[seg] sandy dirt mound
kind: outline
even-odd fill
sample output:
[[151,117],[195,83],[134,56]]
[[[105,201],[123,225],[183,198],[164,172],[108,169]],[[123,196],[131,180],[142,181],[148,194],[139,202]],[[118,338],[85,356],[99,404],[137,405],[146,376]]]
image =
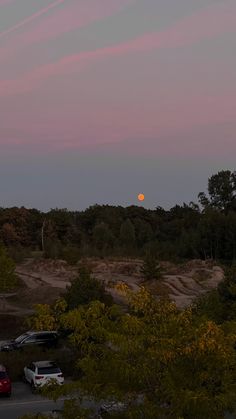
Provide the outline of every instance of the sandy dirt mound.
[[[190,304],[199,296],[216,287],[223,280],[224,276],[223,270],[210,261],[193,260],[181,265],[176,265],[169,262],[165,262],[161,263],[164,271],[164,275],[162,281],[145,281],[141,274],[142,261],[135,259],[110,259],[104,260],[88,259],[87,263],[91,266],[94,277],[104,283],[107,289],[112,295],[116,303],[122,303],[122,299],[114,287],[118,283],[122,283],[126,284],[135,292],[139,290],[140,286],[146,286],[155,296],[167,296],[176,303],[178,307],[183,308]],[[38,303],[53,303],[63,292],[77,274],[78,267],[71,267],[65,261],[57,260],[40,260],[28,259],[17,266],[16,271],[24,285],[17,292],[15,296],[0,300],[0,313],[6,313],[18,315],[26,315],[32,313],[32,305]]]
[[181,274],[176,275],[172,274],[164,275],[163,282],[167,286],[170,291],[169,294],[169,298],[174,301],[178,307],[183,308],[191,304],[196,298],[217,287],[220,282],[224,279],[224,273],[222,269],[218,266],[213,266],[209,269],[209,263],[204,263],[204,261],[193,261],[190,263],[186,264]]
[[170,262],[161,262],[164,273],[162,281],[150,281],[146,282],[142,277],[141,272],[142,260],[107,260],[105,261],[93,261],[92,264],[94,276],[105,283],[115,299],[118,303],[120,298],[113,287],[118,283],[126,283],[133,291],[137,291],[142,285],[146,286],[154,295],[161,296],[167,296],[176,303],[178,307],[183,308],[189,305],[198,297],[212,289],[216,288],[223,279],[224,275],[223,270],[212,261],[192,260],[183,264],[177,265]]

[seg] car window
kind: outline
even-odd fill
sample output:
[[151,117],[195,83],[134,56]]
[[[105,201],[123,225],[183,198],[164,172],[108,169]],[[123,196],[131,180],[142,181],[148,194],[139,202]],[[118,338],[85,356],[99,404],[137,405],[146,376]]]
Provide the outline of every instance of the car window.
[[38,368],[38,374],[44,375],[51,374],[56,374],[61,373],[61,371],[59,367],[53,366],[51,367],[42,367]]
[[55,339],[55,335],[50,333],[46,334],[42,334],[40,335],[40,339],[47,340],[51,340]]
[[36,341],[36,337],[34,336],[29,336],[31,337],[27,337],[22,343],[28,344],[29,343],[35,343]]
[[44,340],[43,334],[39,334],[34,336],[35,340],[40,341]]
[[0,371],[0,380],[3,379],[7,378],[7,373],[3,371]]
[[15,339],[15,341],[16,343],[20,343],[26,338],[30,335],[27,334],[22,334],[22,335]]
[[36,338],[38,341],[47,340],[47,335],[45,334],[38,334],[36,337]]

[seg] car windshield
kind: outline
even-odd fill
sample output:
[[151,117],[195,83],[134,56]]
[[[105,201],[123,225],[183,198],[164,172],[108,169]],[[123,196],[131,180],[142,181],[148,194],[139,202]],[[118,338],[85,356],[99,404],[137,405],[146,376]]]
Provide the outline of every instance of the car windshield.
[[24,334],[15,339],[15,343],[19,343],[23,341],[25,338],[29,336],[28,334]]
[[51,366],[53,367],[48,366],[50,367],[42,367],[38,368],[38,374],[42,375],[46,375],[55,374],[61,373],[60,367],[59,369],[57,366]]
[[3,379],[7,378],[7,375],[5,371],[0,371],[0,380]]

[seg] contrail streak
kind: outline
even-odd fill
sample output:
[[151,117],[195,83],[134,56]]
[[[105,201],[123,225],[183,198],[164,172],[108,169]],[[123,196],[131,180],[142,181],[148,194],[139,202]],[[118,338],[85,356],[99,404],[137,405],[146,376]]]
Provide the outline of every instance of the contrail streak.
[[11,3],[13,0],[0,0],[0,6],[3,6]]
[[57,0],[48,6],[42,9],[30,16],[25,19],[14,26],[8,29],[3,32],[0,32],[0,39],[9,34],[19,29],[28,23],[30,23],[30,22],[44,14],[50,10],[61,4],[65,2],[65,0]]

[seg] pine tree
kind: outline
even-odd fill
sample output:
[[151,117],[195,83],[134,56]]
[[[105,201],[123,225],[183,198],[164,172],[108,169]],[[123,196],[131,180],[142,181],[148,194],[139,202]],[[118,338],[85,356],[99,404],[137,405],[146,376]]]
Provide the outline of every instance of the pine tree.
[[143,264],[141,268],[141,273],[144,277],[146,280],[150,280],[154,279],[159,280],[162,278],[163,272],[162,274],[162,269],[156,257],[156,256],[151,253],[147,253],[143,262]]

